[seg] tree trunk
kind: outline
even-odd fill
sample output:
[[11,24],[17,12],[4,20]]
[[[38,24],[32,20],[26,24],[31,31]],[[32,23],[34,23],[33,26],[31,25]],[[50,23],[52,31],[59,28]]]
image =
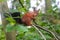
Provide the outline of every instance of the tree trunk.
[[6,40],[16,40],[16,36],[15,31],[14,29],[12,32],[6,32],[5,29],[7,24],[7,20],[6,22],[4,15],[7,11],[8,12],[7,2],[0,2],[0,12],[2,21],[3,29],[4,33],[5,31],[6,36]]
[[45,13],[48,13],[48,9],[49,11],[52,7],[51,4],[51,0],[45,0]]
[[14,29],[12,32],[7,32],[6,35],[6,40],[16,40],[16,34]]

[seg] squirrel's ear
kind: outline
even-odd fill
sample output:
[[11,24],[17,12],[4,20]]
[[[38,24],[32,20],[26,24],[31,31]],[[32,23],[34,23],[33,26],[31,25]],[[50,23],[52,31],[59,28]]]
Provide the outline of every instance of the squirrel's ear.
[[35,10],[36,12],[36,7],[32,7],[34,12]]
[[39,12],[40,9],[35,8],[37,7],[32,7],[33,9],[33,11],[38,12]]

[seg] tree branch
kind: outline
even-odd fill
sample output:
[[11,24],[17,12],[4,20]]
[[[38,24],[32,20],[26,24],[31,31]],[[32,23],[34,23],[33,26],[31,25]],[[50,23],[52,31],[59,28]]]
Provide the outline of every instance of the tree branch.
[[47,29],[43,28],[36,23],[35,20],[33,20],[34,24],[33,25],[37,27],[37,28],[45,31],[53,35],[56,40],[58,40],[58,39],[55,34],[51,31]]
[[25,9],[24,6],[21,1],[22,0],[19,0],[20,5],[21,3],[22,9],[23,7],[25,11],[27,11],[26,7]]
[[36,26],[32,25],[38,32],[43,38],[45,40],[46,40],[45,36],[43,34]]

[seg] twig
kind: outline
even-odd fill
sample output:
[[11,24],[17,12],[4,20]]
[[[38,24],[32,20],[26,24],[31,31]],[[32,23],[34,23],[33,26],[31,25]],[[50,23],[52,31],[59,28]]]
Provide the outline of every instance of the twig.
[[19,0],[20,5],[21,3],[22,9],[23,7],[26,12],[28,10],[26,9],[25,9],[21,1],[22,0]]
[[46,40],[45,36],[43,34],[36,26],[32,25],[38,32],[43,38],[45,40]]

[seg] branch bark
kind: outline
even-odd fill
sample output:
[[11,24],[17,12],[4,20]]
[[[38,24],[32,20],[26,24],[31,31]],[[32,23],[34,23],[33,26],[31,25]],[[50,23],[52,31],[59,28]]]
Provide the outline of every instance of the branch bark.
[[44,40],[46,40],[45,36],[43,34],[36,26],[32,25],[38,32],[42,37]]
[[33,20],[34,24],[32,25],[36,26],[36,28],[43,30],[53,35],[56,40],[60,40],[56,37],[56,34],[55,34],[51,31],[47,29],[43,28],[36,23],[35,20]]
[[25,9],[24,6],[21,1],[22,0],[19,0],[20,5],[21,3],[22,9],[23,7],[25,11],[27,11],[26,7]]

